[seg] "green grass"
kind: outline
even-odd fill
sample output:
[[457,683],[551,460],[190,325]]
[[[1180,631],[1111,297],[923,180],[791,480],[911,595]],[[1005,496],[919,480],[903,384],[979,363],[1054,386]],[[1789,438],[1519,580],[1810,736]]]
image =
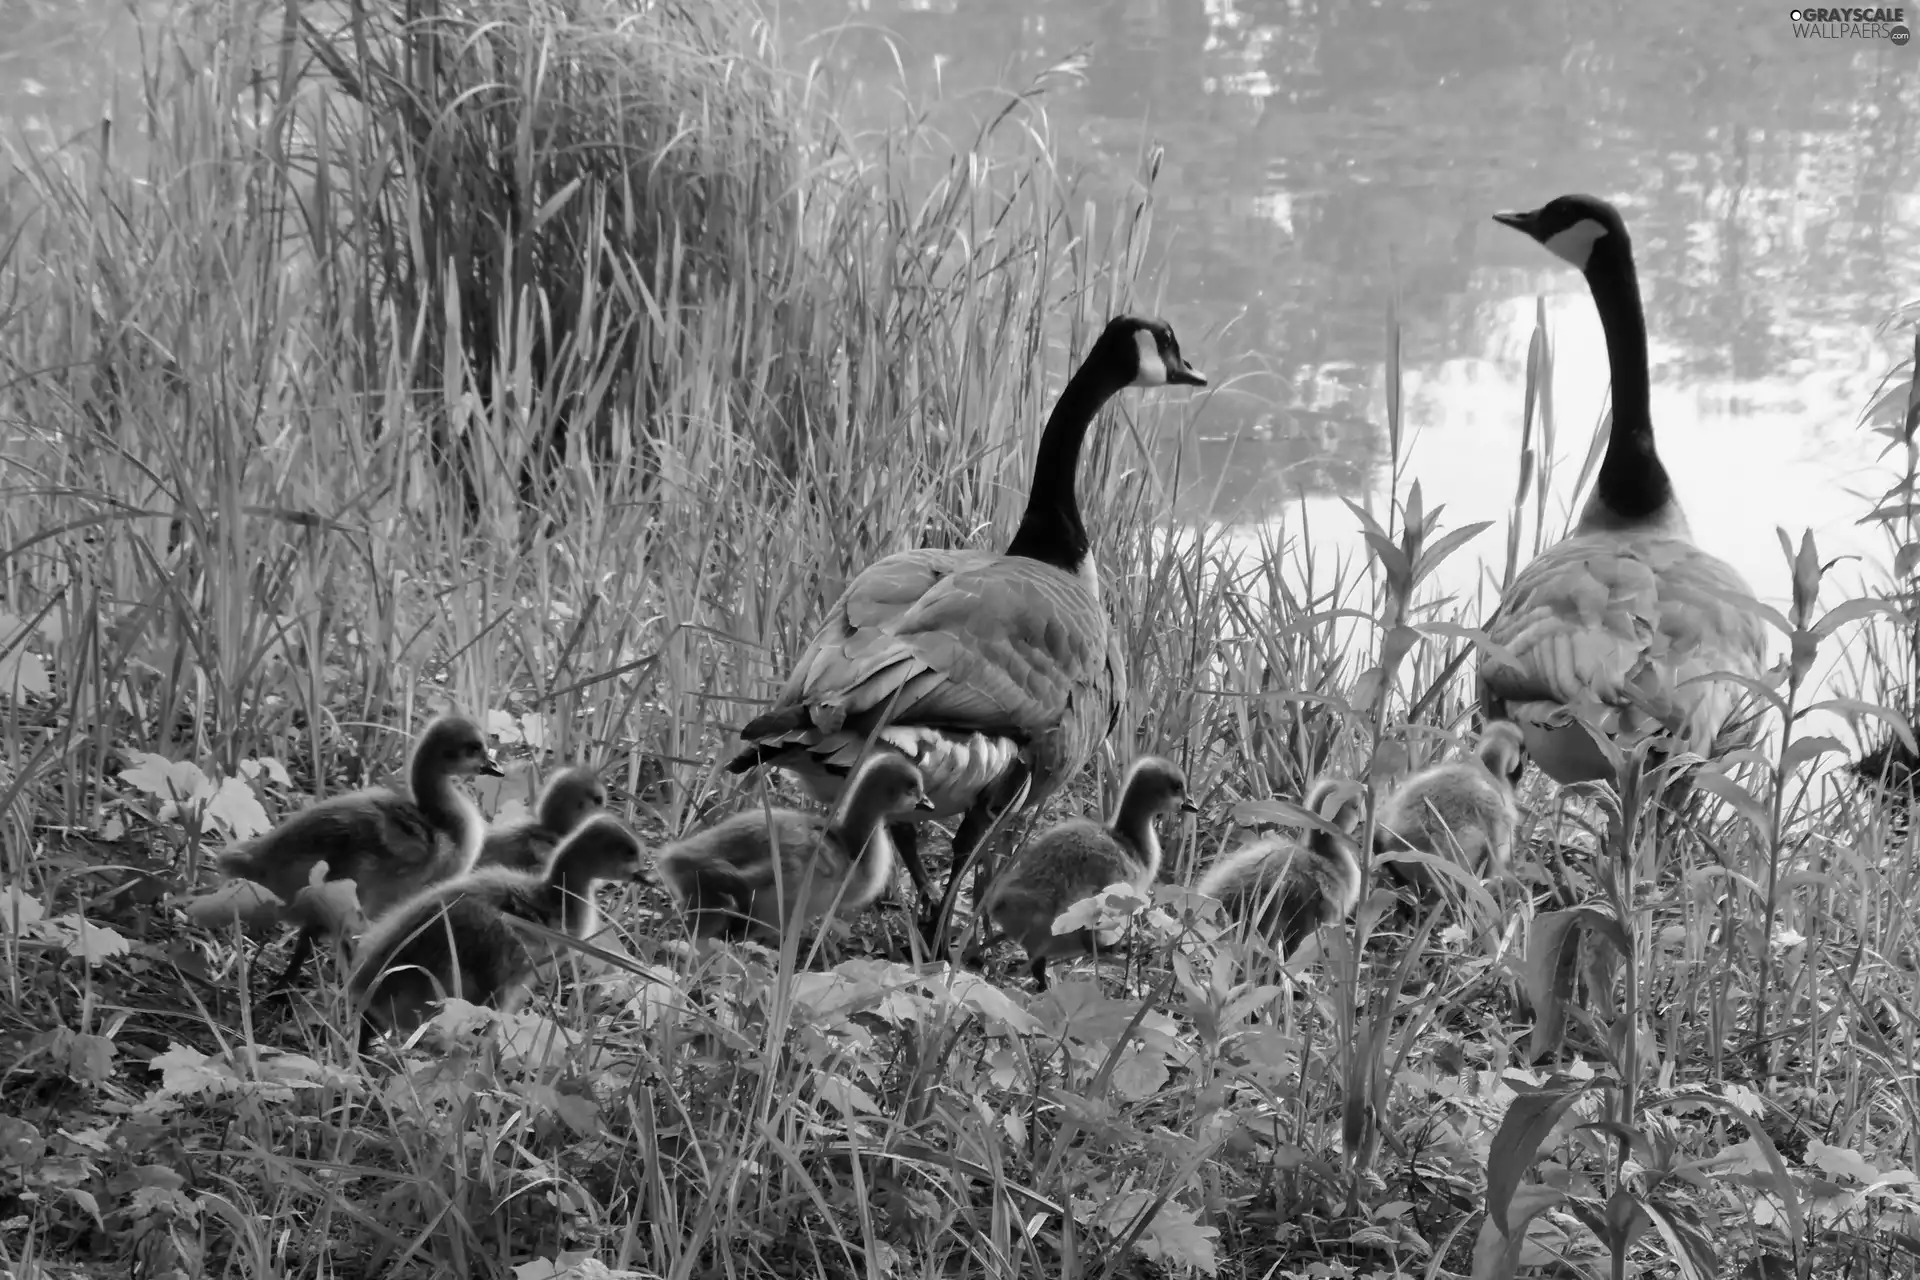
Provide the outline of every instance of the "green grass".
[[[1373,903],[1292,980],[1172,887],[1327,770],[1381,779],[1444,751],[1468,714],[1461,663],[1483,601],[1434,599],[1426,575],[1445,554],[1480,554],[1508,572],[1543,540],[1545,471],[1530,462],[1512,521],[1457,551],[1422,511],[1399,443],[1397,322],[1385,349],[1396,495],[1365,561],[1314,571],[1322,529],[1293,528],[1237,559],[1221,530],[1184,527],[1146,445],[1204,412],[1204,399],[1129,395],[1097,436],[1082,479],[1133,686],[1126,728],[1058,809],[1096,807],[1127,758],[1151,748],[1184,764],[1206,815],[1177,838],[1139,963],[1083,972],[1037,1002],[1005,974],[950,977],[857,957],[809,971],[806,952],[687,954],[659,900],[618,907],[624,947],[488,1045],[453,1024],[400,1064],[356,1059],[333,978],[296,1017],[253,1003],[254,948],[182,913],[216,848],[294,801],[391,772],[432,706],[491,713],[506,736],[607,765],[620,809],[657,840],[759,797],[717,765],[852,572],[905,546],[999,544],[1018,517],[1037,427],[1077,353],[1111,313],[1157,308],[1138,270],[1152,223],[1152,155],[1133,203],[1090,202],[1054,158],[1043,83],[1015,95],[978,138],[941,137],[910,90],[889,129],[842,129],[828,87],[780,69],[762,19],[742,2],[625,8],[490,0],[406,29],[374,14],[216,2],[155,37],[141,94],[145,118],[15,162],[0,246],[0,836],[5,845],[0,1261],[17,1275],[548,1276],[585,1257],[641,1276],[1133,1276],[1197,1267],[1231,1277],[1508,1275],[1495,1215],[1580,1274],[1695,1274],[1793,1255],[1820,1275],[1910,1273],[1913,1196],[1893,1174],[1920,1164],[1912,846],[1903,818],[1778,741],[1712,783],[1693,822],[1657,835],[1648,807],[1563,798],[1532,782],[1528,887],[1407,929]],[[1819,635],[1871,703],[1911,707],[1912,612],[1876,632]],[[1554,455],[1544,328],[1522,416],[1534,460]],[[1883,517],[1895,546],[1913,543],[1909,474]],[[1870,418],[1897,424],[1912,387],[1909,366]],[[1791,628],[1815,640],[1805,569]]]

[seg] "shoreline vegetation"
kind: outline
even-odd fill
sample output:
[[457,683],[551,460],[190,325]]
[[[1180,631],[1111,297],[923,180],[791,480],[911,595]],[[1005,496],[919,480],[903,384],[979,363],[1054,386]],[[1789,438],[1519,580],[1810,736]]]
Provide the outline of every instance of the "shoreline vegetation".
[[[0,1266],[23,1276],[1359,1277],[1522,1274],[1895,1275],[1915,1270],[1920,1144],[1910,730],[1919,649],[1913,363],[1894,369],[1861,423],[1889,439],[1890,489],[1864,517],[1885,528],[1899,579],[1869,599],[1822,598],[1819,548],[1786,530],[1774,738],[1706,771],[1683,813],[1655,815],[1656,778],[1581,797],[1527,778],[1513,884],[1443,876],[1443,906],[1408,918],[1377,890],[1287,972],[1180,885],[1257,829],[1300,826],[1297,798],[1332,774],[1383,782],[1460,750],[1478,601],[1434,598],[1433,570],[1471,550],[1511,575],[1544,541],[1553,442],[1544,318],[1530,355],[1521,481],[1509,521],[1468,537],[1425,506],[1402,452],[1398,319],[1386,324],[1387,433],[1396,501],[1360,521],[1370,559],[1327,570],[1301,527],[1236,557],[1220,530],[1184,523],[1141,447],[1201,411],[1201,397],[1131,399],[1094,428],[1080,487],[1132,693],[1119,730],[1052,813],[1102,812],[1132,758],[1172,758],[1202,813],[1174,827],[1152,903],[1108,895],[1135,918],[1132,958],[1067,969],[1035,997],[1004,950],[984,976],[876,959],[906,928],[897,904],[837,927],[837,965],[800,946],[690,950],[658,890],[604,900],[612,923],[527,1012],[495,1018],[455,1004],[405,1054],[358,1057],[338,967],[288,1008],[257,999],[271,913],[213,886],[212,857],[304,801],[392,775],[420,723],[447,705],[477,716],[520,769],[590,760],[650,849],[785,786],[721,773],[734,739],[852,572],[903,547],[1002,545],[1019,513],[1039,426],[1073,362],[1111,314],[1157,311],[1144,275],[1157,156],[1124,200],[1088,200],[1050,148],[1043,76],[969,139],[942,136],[909,100],[890,131],[840,128],[826,80],[781,67],[766,19],[745,0],[690,6],[485,0],[452,8],[211,2],[153,34],[135,120],[15,162],[0,234],[0,932]],[[1872,749],[1834,771],[1856,745],[1796,730],[1811,710],[1846,719]],[[478,791],[490,814],[530,801],[524,772]],[[1838,657],[1843,688],[1814,694],[1807,672]]]

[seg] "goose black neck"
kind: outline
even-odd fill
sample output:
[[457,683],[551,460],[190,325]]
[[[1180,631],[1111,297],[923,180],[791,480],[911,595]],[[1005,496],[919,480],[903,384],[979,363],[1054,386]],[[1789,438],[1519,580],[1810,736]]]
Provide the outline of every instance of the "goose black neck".
[[1103,405],[1126,384],[1114,376],[1095,352],[1072,376],[1050,415],[1037,450],[1026,510],[1006,554],[1043,561],[1073,573],[1079,570],[1091,548],[1077,499],[1077,469],[1086,432]]
[[1617,236],[1606,236],[1595,245],[1594,256],[1585,273],[1603,327],[1610,368],[1612,411],[1610,441],[1597,478],[1595,496],[1607,514],[1622,521],[1637,522],[1657,515],[1674,500],[1671,481],[1657,454],[1650,412],[1649,358],[1644,313],[1630,248]]
[[457,840],[466,834],[468,815],[450,777],[426,752],[420,752],[412,759],[410,770],[410,783],[415,804],[433,827]]

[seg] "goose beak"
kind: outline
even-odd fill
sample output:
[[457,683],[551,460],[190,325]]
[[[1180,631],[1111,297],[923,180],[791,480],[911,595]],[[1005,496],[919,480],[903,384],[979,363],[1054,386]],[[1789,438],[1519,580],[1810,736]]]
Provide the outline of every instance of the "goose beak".
[[1537,238],[1536,232],[1539,215],[1538,211],[1504,211],[1493,213],[1493,220],[1503,225]]
[[1208,386],[1208,379],[1179,356],[1167,362],[1167,383],[1171,385]]
[[1189,814],[1196,814],[1200,812],[1200,808],[1197,803],[1190,799],[1183,799],[1179,806],[1179,812]]
[[494,758],[489,755],[483,758],[484,759],[478,769],[479,774],[497,778],[506,776],[504,770]]
[[922,795],[913,806],[914,811],[930,813],[934,811],[936,806],[929,796]]

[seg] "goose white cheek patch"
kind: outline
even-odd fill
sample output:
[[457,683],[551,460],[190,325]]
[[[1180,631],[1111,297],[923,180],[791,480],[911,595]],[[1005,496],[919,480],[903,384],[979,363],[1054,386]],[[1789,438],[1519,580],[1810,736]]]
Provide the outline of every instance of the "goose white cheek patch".
[[1135,332],[1138,371],[1132,385],[1143,387],[1166,385],[1168,378],[1167,367],[1160,353],[1156,339],[1151,332],[1143,329]]
[[1589,262],[1594,244],[1607,233],[1606,228],[1600,223],[1592,219],[1582,219],[1547,239],[1544,246],[1554,254],[1575,267],[1584,270]]

